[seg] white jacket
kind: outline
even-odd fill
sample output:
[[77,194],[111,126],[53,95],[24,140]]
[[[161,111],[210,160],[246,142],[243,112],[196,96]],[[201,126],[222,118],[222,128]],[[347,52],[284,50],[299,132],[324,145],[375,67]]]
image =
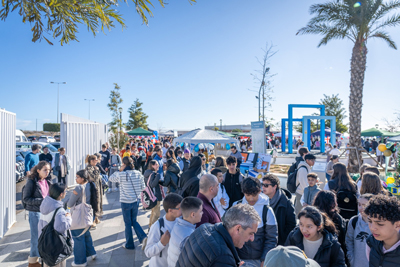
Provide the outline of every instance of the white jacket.
[[[296,192],[298,194],[303,195],[304,189],[310,185],[308,185],[307,174],[311,172],[311,167],[305,162],[307,161],[301,161],[298,166],[298,168],[296,180],[296,185],[298,185]],[[306,166],[306,168],[302,167],[300,166]]]
[[182,218],[177,218],[174,226],[171,233],[171,237],[169,242],[168,255],[168,267],[175,267],[182,249],[186,240],[187,237],[191,235],[194,231],[196,225],[191,223],[187,221]]
[[[222,218],[225,212],[225,209],[227,209],[229,205],[229,197],[227,194],[225,187],[221,184],[220,183],[217,196],[213,199],[215,205],[219,212],[221,218]],[[224,197],[226,204],[224,205],[222,205],[220,201],[222,197],[223,199]]]

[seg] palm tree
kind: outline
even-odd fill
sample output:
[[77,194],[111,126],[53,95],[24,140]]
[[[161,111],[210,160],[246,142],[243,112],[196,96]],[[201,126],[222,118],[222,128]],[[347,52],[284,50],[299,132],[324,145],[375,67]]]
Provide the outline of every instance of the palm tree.
[[[363,89],[367,55],[367,43],[370,38],[379,38],[386,42],[392,49],[397,49],[396,44],[384,30],[386,28],[396,26],[400,24],[400,16],[397,14],[389,14],[400,7],[400,0],[385,1],[381,0],[337,0],[322,4],[315,4],[310,7],[310,13],[315,16],[309,21],[307,25],[299,30],[297,34],[318,34],[323,36],[318,46],[325,45],[330,41],[336,39],[350,39],[354,44],[351,60],[350,97],[349,108],[349,118],[350,126],[349,130],[351,147],[361,147],[361,120]],[[361,151],[350,151],[349,164],[349,172],[357,172],[359,167],[362,162]]]

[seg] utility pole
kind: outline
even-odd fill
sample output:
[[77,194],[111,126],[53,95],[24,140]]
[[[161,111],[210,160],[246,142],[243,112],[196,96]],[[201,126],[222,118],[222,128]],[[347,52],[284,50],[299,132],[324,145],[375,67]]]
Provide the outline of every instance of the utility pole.
[[222,119],[220,119],[220,131],[222,131]]
[[37,131],[37,118],[36,120],[36,133]]
[[120,149],[120,144],[119,140],[120,134],[122,131],[122,114],[123,108],[121,107],[119,107],[120,117],[119,126],[120,130],[117,135],[118,149]]
[[49,82],[53,84],[57,83],[56,84],[58,85],[57,100],[57,123],[59,123],[59,85],[62,84],[66,84],[66,82]]
[[89,102],[89,121],[90,119],[90,103],[91,101],[95,101],[95,99],[84,99],[84,100]]
[[263,97],[262,95],[263,99],[263,113],[262,111],[263,116],[262,114],[263,121],[265,121],[265,113],[264,115],[265,109],[265,84],[263,87]]

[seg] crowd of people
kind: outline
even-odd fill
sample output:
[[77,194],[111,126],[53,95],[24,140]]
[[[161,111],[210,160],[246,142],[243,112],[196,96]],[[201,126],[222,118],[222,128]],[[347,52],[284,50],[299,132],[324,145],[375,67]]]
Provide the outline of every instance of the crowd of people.
[[[296,183],[295,190],[283,189],[277,175],[268,173],[260,179],[244,176],[239,168],[242,158],[238,149],[232,145],[230,157],[216,157],[206,149],[192,152],[186,147],[173,146],[168,139],[154,145],[146,140],[132,140],[120,151],[105,144],[99,152],[86,157],[86,167],[75,174],[77,184],[65,205],[63,200],[66,194],[66,177],[69,171],[68,159],[62,147],[54,160],[50,159],[47,153],[35,161],[39,147],[33,147],[29,160],[28,174],[29,178],[23,190],[23,203],[29,214],[31,240],[29,266],[41,266],[37,258],[42,257],[45,266],[66,266],[67,256],[74,255],[72,266],[86,266],[88,259],[95,260],[96,256],[91,233],[101,221],[103,214],[103,195],[118,190],[125,229],[125,241],[122,248],[129,250],[135,250],[134,234],[136,236],[144,253],[150,260],[149,267],[198,266],[319,266],[325,267],[342,266],[397,266],[400,259],[400,201],[386,190],[379,177],[379,169],[363,164],[359,181],[352,181],[344,164],[340,163],[334,155],[330,158],[326,174],[327,182],[324,188],[319,188],[319,176],[311,171],[316,159],[305,147],[300,147],[296,161],[291,167]],[[46,256],[39,252],[48,224],[71,243],[70,255],[61,254],[53,265],[49,265]],[[136,219],[140,207],[151,212],[146,233]],[[51,169],[58,178],[58,183],[51,184]],[[161,217],[161,205],[166,214]]]

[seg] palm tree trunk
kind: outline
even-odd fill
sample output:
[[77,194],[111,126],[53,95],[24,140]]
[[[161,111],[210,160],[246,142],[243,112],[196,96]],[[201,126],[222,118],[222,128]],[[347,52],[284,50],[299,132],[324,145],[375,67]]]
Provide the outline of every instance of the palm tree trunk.
[[[366,42],[357,40],[353,48],[351,62],[351,73],[350,90],[349,113],[349,119],[350,147],[361,148],[361,129],[362,107],[363,89],[365,72],[366,68],[366,57],[367,53]],[[348,172],[355,173],[359,171],[359,167],[362,163],[361,152],[357,150],[350,150],[348,168]],[[356,153],[359,153],[358,158]]]

